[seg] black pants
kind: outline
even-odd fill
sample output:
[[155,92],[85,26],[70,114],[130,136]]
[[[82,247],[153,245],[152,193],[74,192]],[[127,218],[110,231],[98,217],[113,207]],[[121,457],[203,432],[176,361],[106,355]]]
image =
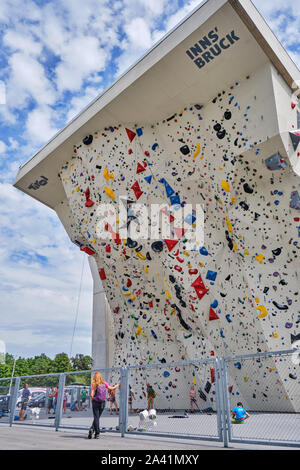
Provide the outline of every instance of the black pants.
[[100,417],[105,407],[105,401],[99,401],[93,400],[92,403],[92,407],[94,419],[93,422],[91,429],[95,430],[95,434],[100,434],[100,428],[99,423]]

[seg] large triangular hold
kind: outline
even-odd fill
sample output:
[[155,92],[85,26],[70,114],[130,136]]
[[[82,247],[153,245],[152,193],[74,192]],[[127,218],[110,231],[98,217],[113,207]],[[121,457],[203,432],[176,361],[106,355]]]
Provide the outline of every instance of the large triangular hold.
[[125,128],[126,131],[129,139],[130,143],[132,142],[136,135],[137,134],[129,129]]
[[289,132],[292,142],[294,150],[295,151],[296,151],[300,141],[300,130],[295,130],[297,131]]
[[203,298],[208,291],[208,289],[204,288],[202,288],[194,287],[195,290],[198,298],[200,301]]
[[178,242],[178,240],[164,240],[166,244],[169,251],[171,251],[175,246]]
[[136,173],[138,174],[145,171],[145,168],[139,163],[138,162],[137,167]]
[[198,276],[198,277],[191,286],[195,288],[198,288],[205,289],[205,285],[204,284],[201,276]]
[[218,315],[216,314],[214,310],[210,307],[209,316],[209,321],[215,320],[219,319]]

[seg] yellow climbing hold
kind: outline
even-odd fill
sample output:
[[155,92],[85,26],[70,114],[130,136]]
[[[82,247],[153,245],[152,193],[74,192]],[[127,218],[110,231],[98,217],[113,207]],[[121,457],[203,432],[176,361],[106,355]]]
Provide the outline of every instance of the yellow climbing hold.
[[109,180],[110,179],[114,179],[114,173],[109,173],[108,169],[106,167],[104,170],[104,177],[108,182]]
[[116,199],[113,190],[105,186],[104,189],[106,193],[110,198],[114,200]]
[[231,223],[228,218],[227,220],[226,218],[226,222],[228,229],[228,230],[231,234],[233,231]]
[[278,334],[275,332],[273,332],[273,336],[274,338],[278,338]]
[[194,386],[195,385],[197,385],[197,383],[195,379],[193,378],[192,378]]
[[261,254],[258,254],[255,258],[256,261],[259,261],[260,264],[262,264],[264,259],[265,259],[265,256]]
[[143,260],[143,261],[147,259],[146,257],[139,252],[136,252],[135,250],[135,252],[139,259]]
[[230,183],[229,183],[226,181],[222,180],[221,183],[222,189],[227,192],[230,192]]
[[244,251],[244,255],[249,255],[249,253],[248,249],[245,249]]
[[193,158],[196,158],[200,152],[200,143],[197,143],[196,150],[196,151],[193,156]]
[[255,308],[261,312],[258,316],[258,318],[263,319],[261,318],[265,318],[268,314],[268,312],[265,306],[261,305]]
[[165,293],[168,298],[171,299],[171,296],[168,290],[166,289],[165,288]]
[[250,379],[246,376],[244,378],[245,383],[246,382]]
[[146,265],[144,268],[146,274],[148,274],[148,268]]

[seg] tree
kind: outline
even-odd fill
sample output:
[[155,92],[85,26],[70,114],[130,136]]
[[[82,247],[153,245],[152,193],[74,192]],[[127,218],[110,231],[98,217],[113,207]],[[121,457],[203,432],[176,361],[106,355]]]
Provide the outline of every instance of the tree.
[[82,354],[76,354],[76,356],[71,358],[72,368],[75,371],[79,371],[90,370],[92,367],[92,359],[90,356],[86,356]]
[[65,353],[59,353],[58,355],[57,353],[53,361],[53,372],[60,373],[65,372],[69,372],[72,370],[71,363],[67,354]]

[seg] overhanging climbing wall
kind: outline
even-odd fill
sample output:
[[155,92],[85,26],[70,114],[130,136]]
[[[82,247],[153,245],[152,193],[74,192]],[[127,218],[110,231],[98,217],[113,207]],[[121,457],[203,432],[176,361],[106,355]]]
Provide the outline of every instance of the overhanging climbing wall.
[[[79,142],[74,142],[74,154],[64,163],[59,175],[66,193],[66,200],[56,208],[73,242],[96,259],[113,318],[115,336],[108,340],[115,345],[113,366],[160,363],[214,356],[222,356],[288,349],[299,337],[300,308],[299,304],[300,192],[299,176],[295,173],[300,153],[299,109],[291,99],[291,92],[271,64],[266,64],[251,75],[237,82],[206,103],[187,103],[183,109],[174,108],[174,112],[161,121],[150,124],[126,122],[100,129]],[[185,220],[184,230],[174,230],[170,239],[133,240],[130,236],[130,226],[135,223],[133,215],[128,217],[129,233],[127,240],[118,236],[118,222],[115,229],[106,224],[107,231],[116,234],[111,240],[99,238],[97,208],[104,203],[110,203],[118,210],[120,204],[126,205],[129,216],[136,202],[146,205],[161,204],[172,208],[172,213],[164,216],[176,218],[176,211],[187,204],[203,204],[205,213],[204,245],[186,248],[185,230],[191,230],[195,221],[193,211]],[[253,388],[253,399],[246,399],[250,409],[300,410],[300,398],[289,394],[289,384],[299,378],[292,362],[288,374],[274,362],[275,375],[266,367],[266,379],[249,383],[242,369],[237,367],[230,379],[233,394],[250,396],[249,387]],[[208,366],[206,377],[184,377],[174,370],[171,375],[147,378],[160,392],[165,407],[189,407],[188,391],[191,384],[199,385],[214,381]],[[133,386],[138,397],[146,389],[146,381],[137,373]],[[186,381],[186,396],[179,396],[175,385],[178,380]],[[276,403],[270,403],[265,388],[276,390]],[[214,406],[213,388],[208,387],[207,401]],[[153,222],[149,216],[149,229]]]

